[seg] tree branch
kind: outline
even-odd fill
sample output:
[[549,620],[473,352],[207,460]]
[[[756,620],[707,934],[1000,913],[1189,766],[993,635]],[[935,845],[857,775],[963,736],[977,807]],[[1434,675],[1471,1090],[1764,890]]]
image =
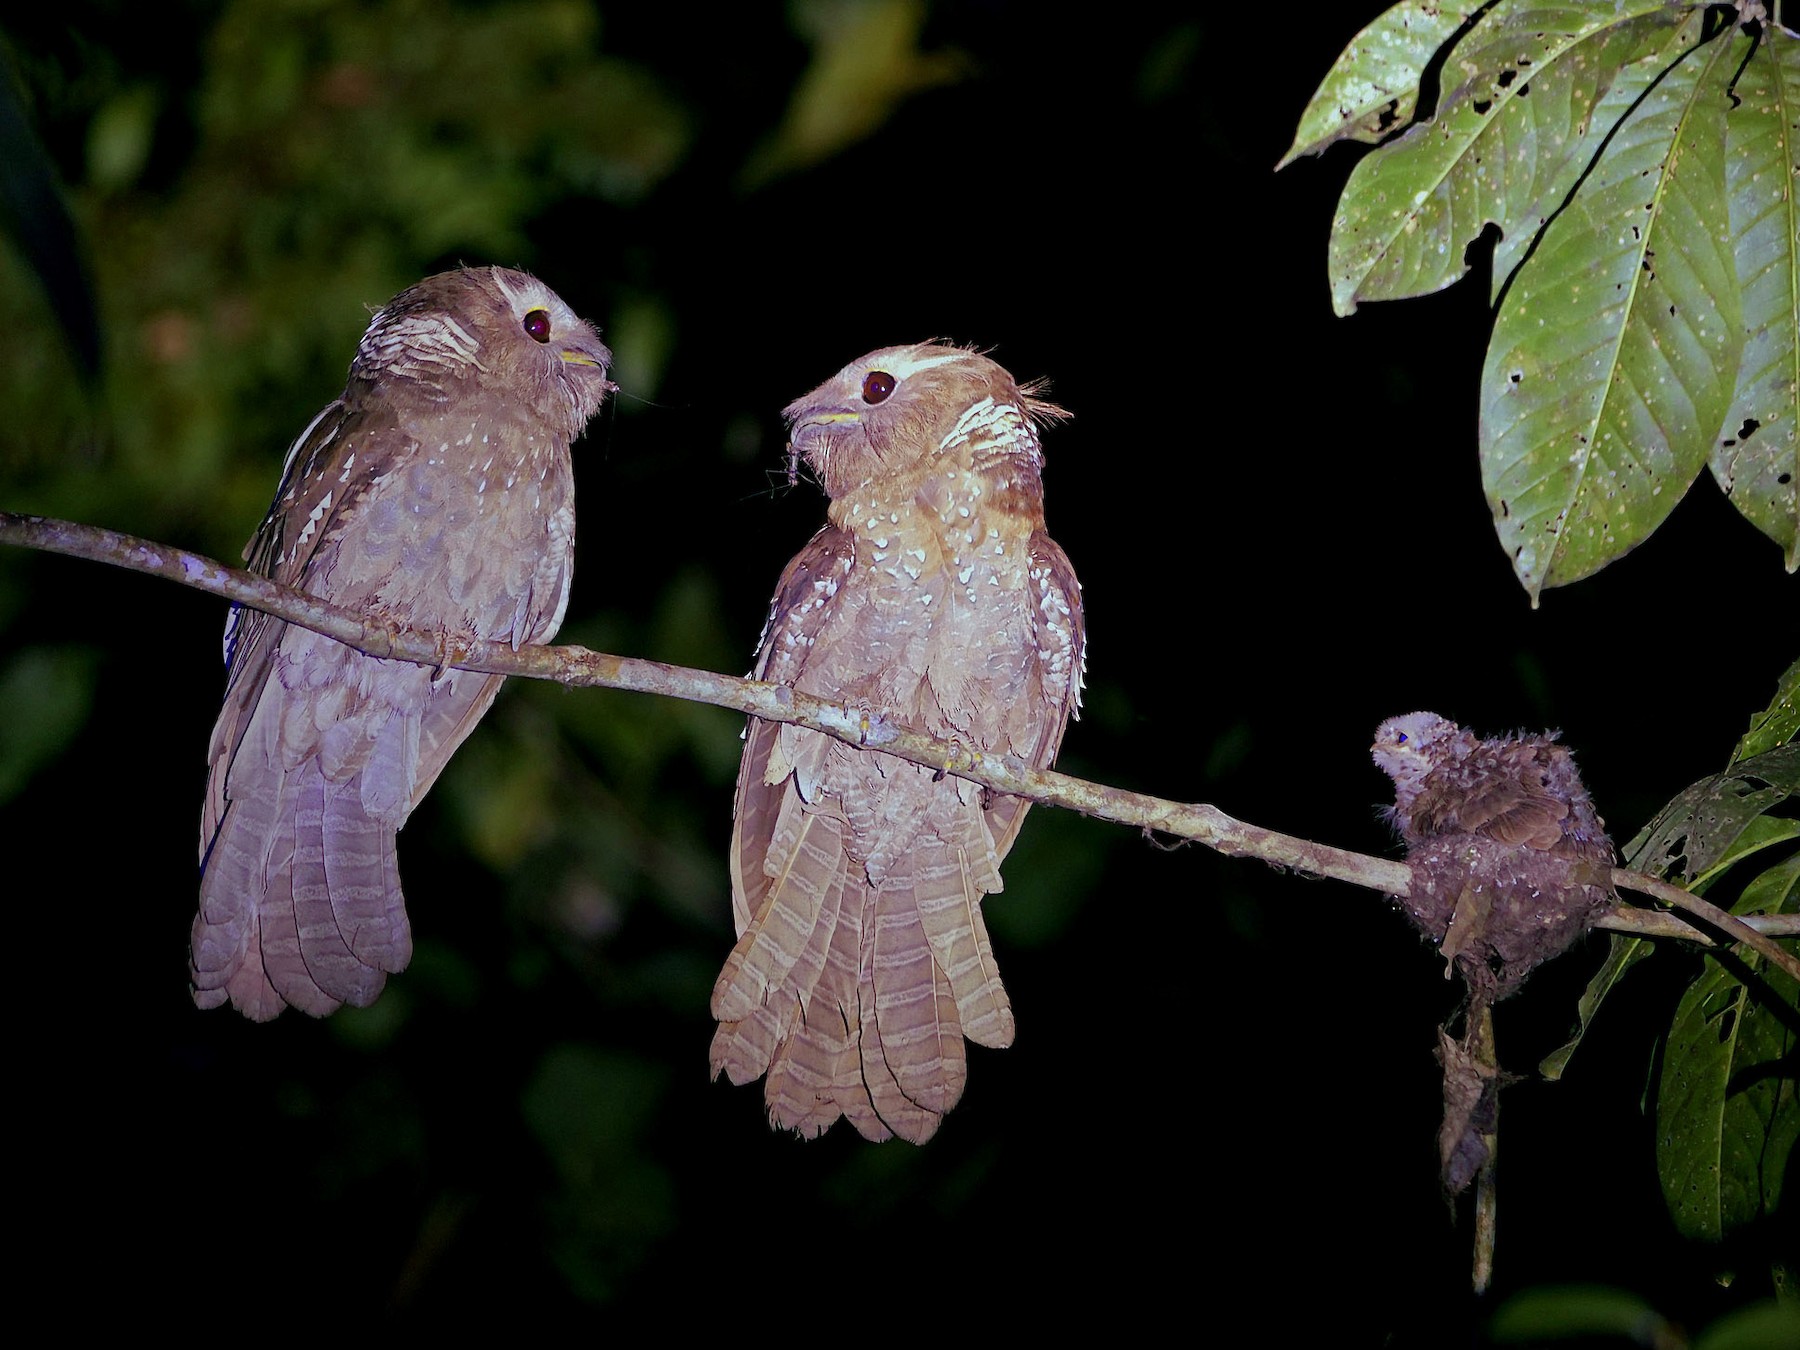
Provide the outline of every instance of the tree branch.
[[[1407,895],[1412,875],[1404,863],[1363,855],[1240,822],[1208,804],[1182,804],[1033,768],[1014,755],[994,755],[920,734],[888,720],[879,709],[832,703],[787,687],[568,646],[520,646],[393,629],[319,598],[191,552],[92,526],[0,511],[0,542],[79,557],[154,575],[231,600],[328,636],[371,656],[474,671],[657,694],[725,707],[768,720],[798,724],[863,748],[874,748],[1007,794],[1199,843],[1231,856],[1249,857],[1311,876],[1332,878],[1391,895]],[[1756,922],[1740,919],[1667,882],[1616,868],[1613,884],[1647,893],[1703,919],[1800,978],[1800,958],[1778,947],[1770,935],[1800,932],[1794,916],[1771,916]],[[1676,936],[1711,944],[1712,938],[1673,915],[1621,905],[1598,922],[1601,927],[1653,936]]]
[[[1610,876],[1615,887],[1636,890],[1692,914],[1737,940],[1764,954],[1769,954],[1757,940],[1758,936],[1790,936],[1800,933],[1800,915],[1775,915],[1762,924],[1753,924],[1714,905],[1702,897],[1663,879],[1616,867]],[[1772,959],[1786,971],[1800,979],[1800,961],[1776,946]],[[1603,919],[1600,926],[1614,927]],[[1626,930],[1637,931],[1650,935],[1647,929]],[[1658,915],[1663,918],[1675,918],[1671,915]]]

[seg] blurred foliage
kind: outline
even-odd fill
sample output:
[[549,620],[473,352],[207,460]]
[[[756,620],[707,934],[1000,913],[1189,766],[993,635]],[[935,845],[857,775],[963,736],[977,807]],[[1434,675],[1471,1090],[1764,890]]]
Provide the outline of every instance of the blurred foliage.
[[553,1161],[559,1184],[547,1203],[558,1236],[552,1255],[574,1289],[586,1298],[605,1299],[673,1222],[673,1185],[642,1146],[669,1073],[668,1067],[634,1057],[613,1055],[571,1043],[547,1049],[525,1091],[521,1105],[530,1128]]
[[[296,432],[294,391],[332,389],[373,306],[433,267],[481,257],[531,261],[528,224],[550,204],[576,194],[629,203],[645,194],[679,162],[689,134],[683,112],[647,70],[598,52],[600,21],[589,5],[565,0],[455,9],[451,23],[434,3],[247,3],[224,5],[204,36],[199,80],[191,90],[156,84],[125,65],[125,54],[63,78],[76,107],[46,109],[51,116],[87,118],[83,158],[73,190],[105,310],[107,380],[104,411],[83,406],[81,387],[55,377],[51,352],[0,362],[0,401],[17,412],[0,432],[11,500],[52,513],[113,520],[128,527],[163,521],[209,530],[256,517],[270,493],[270,466],[242,448],[281,445]],[[0,316],[17,330],[43,326],[42,299],[12,266],[0,291]],[[187,141],[177,164],[153,153],[159,137]],[[72,473],[71,451],[101,473]]]
[[0,721],[0,804],[19,793],[27,785],[34,770],[60,753],[86,718],[95,680],[95,653],[75,648],[37,647],[26,649],[0,664],[0,705],[14,714]]
[[[720,670],[746,669],[775,577],[824,515],[817,492],[785,484],[778,408],[862,350],[937,335],[988,346],[1079,414],[1048,445],[1050,517],[1088,587],[1092,683],[1062,767],[1366,849],[1383,848],[1366,730],[1411,705],[1491,726],[1529,717],[1564,724],[1609,815],[1635,821],[1711,766],[1792,646],[1732,540],[1691,498],[1681,546],[1646,547],[1619,585],[1657,594],[1704,571],[1742,650],[1671,642],[1632,686],[1595,680],[1593,635],[1630,609],[1609,576],[1532,616],[1515,599],[1498,550],[1468,546],[1473,484],[1449,472],[1480,308],[1442,310],[1426,338],[1371,312],[1347,358],[1314,276],[1292,280],[1292,249],[1315,247],[1330,204],[1324,176],[1267,178],[1309,79],[1344,41],[1328,24],[1293,27],[1277,65],[1243,61],[1226,20],[1169,2],[1073,24],[1021,3],[799,0],[784,8],[336,0],[87,1],[0,18],[1,49],[47,188],[67,205],[62,276],[91,275],[102,341],[98,384],[80,373],[81,290],[51,282],[16,218],[0,244],[0,505],[128,529],[230,559],[264,513],[288,441],[337,390],[369,309],[424,274],[463,262],[530,266],[603,327],[622,389],[578,448],[579,548],[567,641]],[[1475,1324],[1432,1178],[1430,1032],[1445,994],[1429,960],[1365,899],[1047,811],[1032,815],[987,913],[1021,1025],[1012,1050],[971,1052],[971,1090],[928,1150],[771,1136],[756,1092],[706,1081],[707,995],[731,936],[725,858],[739,723],[716,709],[617,693],[512,685],[399,839],[418,949],[374,1007],[259,1027],[193,1012],[181,983],[206,735],[218,703],[220,605],[115,572],[0,553],[0,829],[6,892],[39,940],[16,965],[30,1194],[22,1208],[50,1291],[114,1251],[119,1307],[197,1320],[386,1316],[445,1327],[499,1309],[695,1326],[739,1314],[747,1290],[841,1317],[887,1306],[867,1281],[788,1273],[793,1253],[959,1267],[1023,1323],[1081,1304],[1121,1325],[1191,1307],[1199,1279],[1224,1306],[1286,1299],[1302,1266],[1333,1342],[1441,1343],[1444,1316]],[[1641,1177],[1590,1204],[1614,1223],[1609,1244],[1566,1222],[1571,1191],[1629,1169],[1508,1185],[1520,1280],[1578,1278],[1672,1287],[1705,1315],[1721,1296],[1658,1225],[1645,1131]],[[1635,1069],[1566,1134],[1632,1131]],[[1645,736],[1672,689],[1684,691],[1680,737]],[[1481,614],[1478,660],[1417,627],[1460,631]],[[20,182],[16,140],[1,140],[0,189]],[[1509,1143],[1509,1178],[1531,1176],[1524,1128]],[[1320,971],[1342,986],[1291,996]]]
[[1800,1310],[1769,1299],[1737,1310],[1692,1333],[1663,1315],[1649,1302],[1621,1289],[1597,1286],[1559,1286],[1535,1290],[1513,1297],[1495,1312],[1486,1330],[1495,1345],[1540,1345],[1574,1342],[1581,1344],[1652,1347],[1657,1350],[1783,1350],[1800,1336]]
[[23,108],[9,69],[0,64],[0,236],[14,240],[51,302],[80,373],[90,381],[99,371],[98,323],[92,291],[78,252],[75,229],[56,183],[54,171]]
[[746,166],[742,180],[749,186],[804,168],[868,136],[891,116],[897,105],[915,93],[966,75],[968,59],[953,51],[922,53],[917,46],[927,11],[921,0],[794,0],[791,11],[794,27],[807,41],[813,54],[779,127]]

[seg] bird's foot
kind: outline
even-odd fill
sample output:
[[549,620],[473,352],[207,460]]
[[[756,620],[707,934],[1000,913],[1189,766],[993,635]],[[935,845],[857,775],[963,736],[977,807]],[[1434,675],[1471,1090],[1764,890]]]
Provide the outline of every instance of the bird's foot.
[[456,666],[470,658],[481,639],[472,629],[439,631],[436,635],[439,651],[439,661],[432,671],[431,682],[435,687]]
[[406,623],[380,605],[369,605],[363,611],[363,639],[356,647],[367,655],[382,658],[392,658],[401,641],[411,630]]

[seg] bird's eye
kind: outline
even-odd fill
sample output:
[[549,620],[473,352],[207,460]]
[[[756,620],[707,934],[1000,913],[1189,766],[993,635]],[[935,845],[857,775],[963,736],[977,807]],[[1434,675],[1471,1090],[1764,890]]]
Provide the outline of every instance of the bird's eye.
[[891,374],[883,371],[871,371],[865,377],[862,387],[862,397],[865,403],[873,405],[883,402],[893,393],[897,382]]
[[551,330],[551,320],[546,310],[535,309],[525,314],[522,324],[525,332],[540,344],[548,343]]
[[1396,743],[1402,745],[1406,743],[1408,738],[1405,732],[1396,732]]

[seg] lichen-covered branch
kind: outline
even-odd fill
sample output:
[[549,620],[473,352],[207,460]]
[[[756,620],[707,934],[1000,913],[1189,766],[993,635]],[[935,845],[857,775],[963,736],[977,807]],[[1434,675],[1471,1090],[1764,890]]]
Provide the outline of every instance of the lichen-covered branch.
[[[240,603],[333,638],[371,656],[513,676],[650,693],[721,706],[770,720],[789,722],[974,781],[994,790],[1137,828],[1200,843],[1220,852],[1396,895],[1407,894],[1412,874],[1404,863],[1362,855],[1238,821],[1211,805],[1179,803],[1029,767],[1015,755],[996,755],[933,739],[887,720],[879,709],[833,703],[777,685],[568,646],[520,646],[394,629],[292,588],[191,552],[99,528],[43,517],[0,512],[0,542],[85,558],[151,574]],[[1800,932],[1793,915],[1741,920],[1666,882],[1618,869],[1613,882],[1683,908],[1800,977],[1800,959],[1776,945],[1771,936]],[[1598,922],[1608,929],[1710,942],[1708,935],[1672,914],[1621,906]]]

